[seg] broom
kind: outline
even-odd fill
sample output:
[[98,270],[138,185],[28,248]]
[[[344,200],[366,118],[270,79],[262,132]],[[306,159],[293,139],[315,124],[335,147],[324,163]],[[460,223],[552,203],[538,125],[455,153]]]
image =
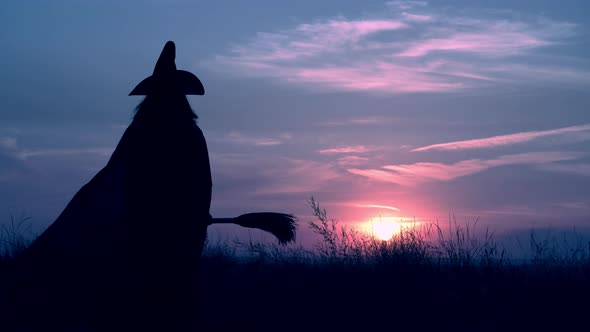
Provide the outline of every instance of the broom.
[[290,214],[271,212],[258,212],[254,213],[248,213],[232,218],[211,218],[211,224],[236,224],[243,227],[259,229],[273,234],[278,240],[280,244],[285,244],[295,241],[297,225],[297,218]]

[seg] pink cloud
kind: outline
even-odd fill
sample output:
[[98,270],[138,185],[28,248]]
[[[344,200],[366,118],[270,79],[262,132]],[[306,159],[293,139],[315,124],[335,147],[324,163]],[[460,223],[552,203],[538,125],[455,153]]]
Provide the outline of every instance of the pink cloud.
[[[332,53],[341,51],[365,37],[379,32],[395,30],[406,28],[406,24],[400,21],[390,20],[331,20],[322,23],[302,24],[289,31],[274,33],[258,33],[257,38],[250,43],[245,45],[235,46],[232,50],[233,56],[228,59],[222,56],[217,59],[235,61],[262,69],[269,62],[287,62],[316,56],[326,53]],[[258,66],[259,61],[263,64]]]
[[[252,158],[252,154],[244,151],[239,153],[217,153],[211,154],[211,167],[214,179],[226,184],[235,184],[224,192],[236,199],[244,200],[261,195],[271,195],[291,193],[302,193],[310,195],[319,190],[323,190],[330,186],[330,181],[339,179],[342,175],[331,163],[322,162],[311,160],[272,156]],[[218,197],[214,201],[224,198]],[[236,173],[236,169],[241,170]]]
[[383,182],[389,182],[401,184],[400,177],[395,174],[391,172],[386,171],[377,169],[363,169],[351,168],[347,170],[348,172],[371,179],[372,180]]
[[425,179],[432,179],[445,181],[482,171],[490,167],[485,161],[477,160],[467,160],[453,164],[431,163],[424,162],[407,165],[393,165],[383,166],[383,168],[394,172],[401,177],[417,177]]
[[232,132],[227,135],[227,140],[231,142],[241,144],[245,144],[259,146],[274,146],[283,144],[287,140],[291,138],[291,136],[287,134],[282,134],[277,138],[270,138],[252,137],[246,136],[238,132]]
[[381,117],[363,117],[359,118],[353,118],[341,120],[333,121],[321,122],[317,125],[324,126],[338,126],[361,125],[370,125],[382,123],[389,123],[393,119],[389,119]]
[[404,18],[410,21],[423,22],[431,21],[433,20],[433,16],[429,15],[414,14],[405,12],[403,12],[402,15]]
[[[379,32],[385,31],[402,29],[408,26],[404,23],[399,21],[391,20],[331,20],[326,23],[312,24],[303,24],[298,26],[296,30],[302,32],[307,35],[313,36],[309,39],[318,42],[322,42],[331,44],[349,41],[356,41],[365,36]],[[314,43],[313,45],[318,45],[318,43]]]
[[377,117],[368,117],[366,118],[360,118],[350,119],[349,122],[356,125],[359,124],[373,124],[381,122],[379,121],[381,120]]
[[372,151],[374,151],[378,148],[373,147],[369,147],[361,145],[356,145],[358,146],[347,146],[345,147],[326,149],[316,151],[321,154],[331,154],[352,153],[364,153]]
[[590,124],[583,125],[579,125],[548,130],[524,132],[512,134],[495,136],[486,138],[466,140],[429,145],[411,150],[413,152],[436,150],[459,150],[474,149],[489,148],[527,142],[536,139],[548,136],[557,135],[561,135],[581,132],[586,131],[590,131]]
[[397,56],[408,57],[417,57],[426,55],[431,52],[438,51],[451,51],[477,53],[496,56],[508,56],[517,54],[529,49],[547,45],[550,43],[540,39],[529,33],[523,32],[510,32],[486,31],[478,33],[466,33],[456,34],[447,38],[437,38],[424,40],[412,45],[407,49],[397,54]]
[[302,82],[321,84],[337,89],[352,91],[375,91],[392,93],[407,92],[431,92],[456,90],[464,86],[462,83],[445,81],[434,77],[424,72],[419,68],[412,68],[379,61],[380,62],[361,64],[363,63],[352,64],[348,67],[330,67],[315,69],[303,69],[293,73],[294,77],[290,79]]
[[362,157],[356,156],[344,156],[339,158],[338,159],[338,164],[346,166],[357,165],[365,164],[365,163],[369,161],[369,158]]
[[366,208],[370,208],[385,209],[396,211],[400,211],[400,209],[396,207],[392,206],[385,205],[371,204],[356,204],[356,207]]
[[[415,1],[388,2],[390,19],[383,19],[383,13],[365,13],[362,19],[335,18],[300,24],[286,30],[258,33],[249,41],[233,47],[224,55],[218,55],[211,61],[205,61],[204,65],[231,75],[268,78],[314,90],[353,91],[387,94],[438,92],[453,92],[487,86],[496,82],[534,84],[540,80],[530,80],[531,75],[540,74],[544,82],[562,81],[575,76],[574,84],[586,84],[590,81],[588,72],[571,70],[571,61],[561,61],[559,57],[553,58],[552,63],[539,62],[535,65],[523,62],[515,56],[533,53],[542,47],[559,44],[572,35],[576,26],[568,22],[559,22],[537,17],[527,18],[508,11],[504,12],[505,17],[492,18],[487,11],[467,17],[447,11],[444,16],[435,14],[425,2]],[[409,12],[414,7],[420,7],[420,12]],[[455,57],[461,52],[460,61]]]
[[255,189],[254,193],[260,195],[291,193],[311,193],[323,187],[329,181],[339,178],[340,174],[333,169],[331,165],[324,163],[311,160],[306,160],[286,158],[280,158],[279,160],[272,163],[272,165],[267,164],[264,173],[267,178],[273,181],[266,184],[258,185]]
[[585,155],[583,153],[567,152],[533,152],[529,153],[506,155],[493,159],[476,159],[460,161],[452,164],[421,162],[412,164],[390,165],[383,166],[382,169],[358,169],[354,168],[348,169],[350,173],[366,177],[376,181],[395,183],[406,186],[413,186],[422,183],[432,181],[448,181],[457,178],[481,172],[494,167],[510,165],[536,165],[576,159]]

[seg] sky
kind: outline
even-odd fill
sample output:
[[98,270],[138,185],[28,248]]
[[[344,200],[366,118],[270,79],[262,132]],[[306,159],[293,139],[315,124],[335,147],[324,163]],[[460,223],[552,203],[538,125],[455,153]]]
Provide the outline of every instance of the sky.
[[[195,73],[205,85],[205,96],[188,96],[208,143],[213,179],[212,215],[226,218],[253,211],[276,211],[296,214],[304,222],[312,217],[307,201],[312,195],[331,216],[348,225],[365,225],[379,221],[446,222],[452,214],[460,221],[478,220],[491,229],[519,231],[533,227],[590,228],[590,69],[589,6],[586,1],[334,1],[190,1],[186,0],[102,1],[7,1],[0,15],[0,223],[10,222],[10,216],[28,216],[35,227],[42,230],[57,217],[75,193],[105,165],[127,126],[141,97],[127,95],[138,82],[150,75],[165,42],[173,39],[177,48],[176,66]],[[212,231],[227,232],[226,228],[218,227]]]

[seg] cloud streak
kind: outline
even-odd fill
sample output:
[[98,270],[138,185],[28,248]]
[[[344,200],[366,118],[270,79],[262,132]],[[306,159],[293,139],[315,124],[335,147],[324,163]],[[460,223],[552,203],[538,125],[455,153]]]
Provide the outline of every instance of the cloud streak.
[[42,158],[44,157],[49,158],[69,156],[88,155],[95,155],[103,157],[107,157],[111,155],[114,149],[110,148],[93,147],[89,148],[46,148],[32,149],[20,148],[17,143],[17,139],[13,137],[0,137],[0,154],[3,154],[17,160],[25,161],[32,158]]
[[396,207],[384,205],[372,204],[357,204],[356,207],[369,208],[387,209],[389,210],[396,211],[400,211],[400,209]]
[[403,12],[402,15],[405,19],[411,21],[424,22],[433,20],[433,17],[430,15],[410,14],[412,13]]
[[254,137],[247,136],[241,133],[237,132],[232,132],[227,135],[226,140],[233,143],[240,144],[259,146],[263,147],[266,146],[274,146],[283,144],[287,140],[291,139],[291,135],[287,134],[281,134],[280,136],[272,138]]
[[[269,78],[312,89],[393,94],[424,92],[451,92],[484,86],[491,83],[524,82],[532,84],[528,77],[540,73],[544,80],[565,79],[563,72],[569,81],[587,84],[589,80],[586,72],[574,72],[568,66],[569,62],[541,57],[543,52],[575,35],[576,25],[569,22],[554,21],[540,17],[529,17],[505,10],[500,18],[484,11],[465,16],[458,9],[454,12],[438,10],[421,1],[387,2],[386,13],[366,14],[362,19],[342,17],[328,18],[300,24],[285,30],[259,33],[248,41],[235,45],[224,54],[220,54],[203,64],[237,76]],[[523,60],[522,55],[538,55],[535,66]],[[511,71],[505,68],[520,68]]]
[[558,152],[536,152],[517,154],[504,155],[494,159],[474,159],[461,161],[451,164],[427,162],[422,162],[411,164],[389,165],[384,166],[379,169],[367,169],[349,168],[348,172],[371,179],[376,181],[394,183],[406,186],[412,186],[426,182],[437,181],[447,181],[481,172],[495,167],[513,165],[542,165],[557,162],[577,159],[585,155],[584,153],[574,152]]
[[367,163],[369,160],[369,158],[350,155],[352,156],[345,156],[338,158],[337,163],[344,166],[361,165]]
[[114,149],[112,148],[95,148],[73,149],[69,149],[66,148],[62,149],[48,149],[26,150],[21,151],[16,154],[17,157],[24,160],[37,157],[45,157],[49,158],[58,157],[73,156],[84,155],[88,154],[93,155],[104,157],[110,157]]
[[397,54],[397,56],[408,57],[421,57],[437,51],[473,53],[490,56],[505,57],[527,52],[527,50],[551,44],[549,42],[524,32],[503,31],[503,29],[491,29],[485,32],[467,33],[458,33],[446,38],[437,38],[424,40],[417,43]]
[[333,148],[320,150],[316,151],[321,154],[336,154],[357,153],[364,153],[374,151],[378,149],[374,147],[369,147],[362,145],[358,145],[356,146],[349,146],[337,148]]
[[[243,197],[263,196],[283,194],[311,193],[323,187],[331,180],[337,179],[342,175],[333,166],[327,163],[306,159],[282,157],[262,158],[252,158],[250,153],[219,153],[211,155],[213,177],[221,180],[215,187],[228,186],[232,188],[220,189],[226,193],[237,191]],[[241,172],[235,172],[237,168]]]
[[8,150],[15,150],[17,147],[16,142],[16,138],[12,137],[0,137],[0,148]]
[[321,126],[333,127],[342,126],[352,126],[367,125],[386,124],[393,123],[392,119],[381,117],[371,116],[373,117],[365,117],[351,118],[343,120],[339,120],[322,122],[315,124]]
[[398,0],[394,1],[390,1],[386,2],[386,5],[397,9],[407,10],[416,7],[423,7],[427,5],[427,1],[421,1],[401,0]]
[[539,166],[540,169],[548,171],[567,173],[578,175],[586,176],[590,176],[590,164],[584,163],[586,164],[552,164]]
[[481,149],[510,145],[528,142],[537,139],[549,136],[570,134],[575,133],[590,131],[590,124],[585,124],[583,125],[572,126],[555,129],[540,131],[533,131],[504,135],[495,136],[486,138],[466,140],[435,144],[421,147],[410,150],[413,152],[418,152],[436,150],[458,150]]

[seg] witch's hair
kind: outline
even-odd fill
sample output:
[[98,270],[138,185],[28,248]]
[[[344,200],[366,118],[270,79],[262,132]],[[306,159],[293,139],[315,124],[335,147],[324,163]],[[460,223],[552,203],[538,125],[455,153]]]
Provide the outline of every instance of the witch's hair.
[[143,121],[155,120],[159,121],[174,120],[188,120],[186,119],[196,120],[198,117],[192,109],[188,100],[185,95],[169,95],[165,96],[153,95],[147,95],[138,105],[135,110],[134,120]]

